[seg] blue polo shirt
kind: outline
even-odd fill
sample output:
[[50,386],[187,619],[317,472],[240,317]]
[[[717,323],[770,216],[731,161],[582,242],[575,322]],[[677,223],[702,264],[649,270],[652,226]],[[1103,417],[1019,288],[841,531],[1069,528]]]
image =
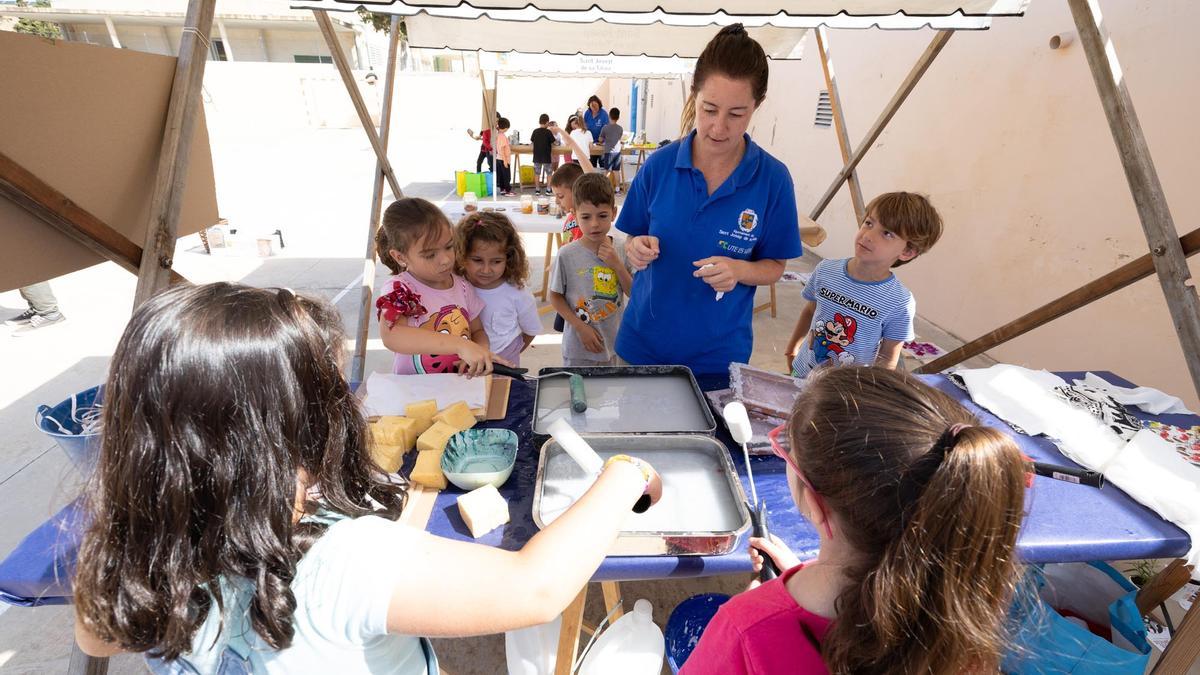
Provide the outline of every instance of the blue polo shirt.
[[616,228],[631,236],[651,234],[660,239],[660,257],[636,275],[616,343],[617,355],[633,364],[683,364],[698,373],[726,373],[730,361],[748,362],[753,346],[752,316],[755,286],[739,284],[718,302],[713,288],[693,275],[695,261],[715,255],[745,260],[788,259],[802,255],[793,182],[786,167],[746,136],[746,153],[732,174],[710,197],[703,174],[691,164],[694,131],[685,138],[655,151],[638,173],[619,212]]

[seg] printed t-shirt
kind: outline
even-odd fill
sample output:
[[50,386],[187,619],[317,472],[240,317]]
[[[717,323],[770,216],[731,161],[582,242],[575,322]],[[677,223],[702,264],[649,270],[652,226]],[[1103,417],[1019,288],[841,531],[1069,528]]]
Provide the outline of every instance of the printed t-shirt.
[[[475,289],[464,279],[454,274],[450,289],[435,289],[421,282],[406,271],[390,278],[383,288],[383,296],[408,293],[415,295],[420,307],[412,315],[400,318],[409,326],[440,332],[469,341],[471,335],[470,322],[481,314],[484,306]],[[459,359],[457,355],[403,354],[397,353],[394,360],[393,373],[400,374],[455,372]]]
[[[583,345],[573,324],[565,322],[562,345],[564,359],[605,362],[612,359],[614,342],[618,332],[625,302],[616,271],[585,246],[581,240],[562,246],[555,259],[550,279],[550,290],[562,294],[573,312],[582,320],[600,333],[605,347],[600,353],[589,352]],[[624,265],[623,246],[613,244]]]
[[578,225],[575,214],[571,211],[564,220],[562,230],[567,237],[567,243],[573,242],[579,240],[583,235],[582,231]]
[[875,362],[882,339],[905,341],[914,339],[915,298],[893,274],[883,281],[873,282],[859,281],[850,276],[847,270],[849,259],[835,260],[827,259],[818,264],[803,292],[803,298],[817,303],[807,340],[801,345],[793,364],[793,375],[804,378],[816,365],[869,365]]

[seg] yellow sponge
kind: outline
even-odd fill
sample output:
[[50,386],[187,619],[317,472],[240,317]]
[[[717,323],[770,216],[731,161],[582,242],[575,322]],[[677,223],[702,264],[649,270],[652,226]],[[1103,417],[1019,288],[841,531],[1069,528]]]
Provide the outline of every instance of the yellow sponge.
[[406,450],[414,446],[418,433],[416,429],[417,424],[416,420],[398,416],[382,416],[373,426],[373,437],[376,443],[401,446]]
[[447,487],[446,479],[441,467],[442,451],[431,451],[429,452],[420,452],[417,457],[416,463],[410,475],[410,481],[434,489],[441,490]]
[[433,424],[432,417],[437,414],[436,400],[426,400],[406,405],[405,410],[405,416],[416,421],[416,433],[418,436],[426,431]]
[[444,449],[450,437],[457,433],[457,429],[443,422],[436,422],[416,440],[417,449],[423,452],[435,452],[440,454]]
[[446,408],[433,417],[434,422],[442,421],[458,430],[465,430],[473,427],[477,421],[474,415],[464,401],[459,401]]
[[499,526],[510,521],[508,504],[493,485],[488,484],[457,497],[457,502],[460,514],[474,538],[478,538]]
[[402,464],[404,454],[410,449],[399,445],[389,445],[376,443],[371,445],[371,455],[376,464],[380,466],[383,470],[389,473],[396,473]]

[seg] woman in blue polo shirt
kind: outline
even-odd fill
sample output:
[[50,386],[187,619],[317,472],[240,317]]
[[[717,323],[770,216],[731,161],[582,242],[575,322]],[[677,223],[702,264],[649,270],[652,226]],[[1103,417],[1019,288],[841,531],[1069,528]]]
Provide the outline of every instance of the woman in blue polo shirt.
[[766,95],[768,68],[765,52],[738,23],[721,29],[698,58],[692,84],[696,129],[679,141],[654,152],[637,175],[620,211],[617,228],[629,235],[626,245],[627,259],[637,270],[616,343],[617,355],[631,364],[682,364],[701,374],[725,373],[731,361],[748,362],[753,347],[752,316],[755,287],[775,282],[783,273],[787,259],[802,255],[792,178],[785,166],[754,143],[746,132],[753,114]]
[[[600,133],[605,126],[609,124],[610,120],[608,113],[604,110],[602,102],[595,94],[588,98],[587,107],[584,113],[583,119],[586,126],[592,137],[592,143],[599,143]],[[598,166],[600,155],[590,155],[592,166]]]

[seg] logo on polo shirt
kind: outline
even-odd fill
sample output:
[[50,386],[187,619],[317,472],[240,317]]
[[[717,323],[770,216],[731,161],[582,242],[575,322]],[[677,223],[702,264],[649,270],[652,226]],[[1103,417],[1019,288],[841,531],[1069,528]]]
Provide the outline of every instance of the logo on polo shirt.
[[740,229],[744,232],[748,233],[754,230],[758,223],[758,215],[753,209],[745,209],[740,213],[738,224]]

